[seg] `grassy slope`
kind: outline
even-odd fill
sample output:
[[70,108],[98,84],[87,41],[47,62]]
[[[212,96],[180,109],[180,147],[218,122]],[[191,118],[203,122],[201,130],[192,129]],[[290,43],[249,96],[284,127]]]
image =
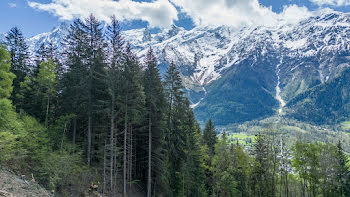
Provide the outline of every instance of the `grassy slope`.
[[350,153],[350,133],[342,131],[342,125],[330,126],[320,126],[286,118],[282,118],[275,116],[269,118],[257,121],[252,121],[246,122],[242,124],[232,125],[225,127],[225,129],[229,135],[229,139],[232,143],[236,143],[237,139],[242,145],[250,145],[254,140],[254,136],[259,133],[265,133],[271,131],[277,131],[277,137],[283,136],[289,146],[292,146],[297,140],[301,140],[309,142],[317,141],[322,142],[328,142],[336,144],[340,140],[342,141],[346,152]]

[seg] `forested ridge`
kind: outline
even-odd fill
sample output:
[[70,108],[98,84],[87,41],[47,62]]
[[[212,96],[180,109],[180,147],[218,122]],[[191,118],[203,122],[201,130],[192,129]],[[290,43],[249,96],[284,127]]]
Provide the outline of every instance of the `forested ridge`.
[[203,132],[199,127],[184,91],[180,74],[175,64],[171,63],[165,75],[161,77],[157,65],[157,60],[151,46],[144,60],[139,60],[123,37],[118,21],[114,18],[106,29],[93,15],[83,20],[78,19],[73,22],[64,41],[64,52],[59,54],[56,48],[52,44],[44,45],[35,53],[35,60],[31,59],[25,40],[20,30],[15,27],[7,34],[5,43],[0,49],[0,165],[19,174],[32,174],[39,183],[57,196],[167,196],[171,197],[186,196],[192,197],[213,196],[253,196],[265,197],[282,196],[333,196],[346,197],[350,196],[350,172],[346,155],[341,140],[338,144],[318,143],[307,143],[300,140],[287,147],[285,136],[271,129],[256,136],[251,146],[244,146],[235,142],[229,142],[225,132],[218,136],[212,120],[208,120]]

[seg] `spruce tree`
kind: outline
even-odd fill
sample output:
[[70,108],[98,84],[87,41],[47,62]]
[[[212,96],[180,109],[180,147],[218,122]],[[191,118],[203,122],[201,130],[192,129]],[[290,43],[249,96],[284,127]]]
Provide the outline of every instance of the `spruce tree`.
[[182,193],[186,196],[192,196],[196,197],[206,196],[205,179],[204,156],[201,149],[201,143],[200,145],[201,135],[200,128],[189,105],[189,102],[186,98],[186,102],[187,110],[184,115],[183,122],[183,128],[186,135],[185,148],[185,156],[184,165],[182,166],[183,170],[183,177],[182,184],[186,187],[182,187],[184,191]]
[[217,137],[215,128],[212,122],[212,120],[209,120],[206,124],[206,126],[203,132],[203,143],[208,146],[210,157],[213,157],[215,152],[214,153],[215,147],[215,145],[217,141]]
[[168,159],[169,177],[169,182],[171,193],[175,196],[180,195],[180,193],[183,189],[182,181],[183,177],[181,173],[182,165],[184,164],[185,152],[186,135],[183,129],[183,116],[186,112],[186,108],[183,88],[182,82],[179,71],[177,69],[174,63],[171,63],[164,78],[164,86],[167,102],[167,110],[166,115],[167,127],[166,138]]
[[[102,122],[98,119],[102,117],[100,113],[104,107],[102,102],[106,97],[106,84],[104,79],[105,73],[105,65],[104,61],[105,55],[103,49],[104,44],[102,26],[101,22],[96,19],[92,14],[82,23],[82,29],[86,36],[86,50],[86,66],[88,70],[87,82],[87,116],[88,120],[87,131],[87,161],[90,165],[93,156],[92,149],[93,144],[92,139],[94,134],[93,132],[94,122]],[[95,131],[98,133],[102,131]]]
[[[26,76],[29,76],[30,69],[29,60],[29,56],[28,47],[26,43],[25,39],[20,29],[16,27],[13,27],[8,33],[6,37],[6,43],[10,51],[11,57],[11,67],[10,71],[14,74],[16,75],[16,77],[13,82],[14,87],[12,92],[11,99],[12,100],[14,105],[17,106],[21,101],[17,96],[21,90],[20,83],[24,81]],[[17,107],[18,110],[20,110],[20,107]]]
[[144,83],[145,92],[146,100],[146,111],[148,122],[148,158],[147,191],[147,196],[150,197],[152,196],[152,191],[157,188],[152,189],[154,185],[164,185],[161,181],[161,173],[163,173],[164,147],[164,141],[163,143],[165,129],[164,120],[166,102],[164,93],[163,86],[157,65],[157,61],[152,49],[151,47],[147,53],[145,63],[147,67],[145,72]]
[[122,121],[124,122],[123,129],[124,134],[123,151],[123,192],[125,196],[127,193],[127,183],[130,183],[129,188],[134,176],[134,171],[133,164],[135,155],[134,153],[137,148],[137,144],[135,144],[135,141],[141,141],[142,137],[140,133],[142,120],[144,120],[145,108],[145,99],[144,90],[142,84],[142,71],[138,61],[135,55],[131,52],[130,45],[127,45],[124,55],[125,60],[123,64],[122,78],[123,82],[122,91],[123,92],[120,98],[121,107],[120,106],[122,117],[123,115]]
[[206,124],[206,126],[203,132],[202,140],[202,144],[207,147],[208,152],[205,154],[208,154],[208,158],[209,158],[206,165],[208,166],[206,170],[206,187],[209,194],[210,196],[212,193],[213,187],[213,173],[211,169],[212,169],[212,161],[215,154],[215,146],[217,142],[217,137],[215,128],[212,122],[212,120],[209,120]]
[[84,126],[86,117],[86,103],[87,87],[86,82],[88,74],[88,68],[84,65],[86,61],[85,58],[86,54],[85,50],[86,46],[85,40],[87,39],[86,36],[81,27],[83,22],[79,18],[73,22],[73,23],[68,30],[68,33],[64,40],[63,44],[65,49],[63,54],[66,58],[66,62],[67,70],[60,81],[59,85],[63,92],[60,95],[60,102],[62,103],[61,110],[60,114],[73,114],[74,116],[72,127],[72,142],[74,146],[78,140],[78,136],[82,133],[81,130]]
[[256,141],[254,145],[253,151],[253,155],[255,159],[255,163],[253,169],[252,180],[255,184],[252,189],[256,196],[275,196],[275,192],[277,192],[273,190],[273,178],[272,165],[273,167],[272,160],[272,155],[271,150],[269,146],[270,143],[267,137],[263,135],[260,134],[256,136]]
[[234,166],[232,165],[233,157],[233,156],[230,151],[226,133],[223,133],[220,140],[218,142],[215,147],[215,150],[216,154],[213,159],[213,174],[214,178],[213,189],[213,196],[237,196],[237,192],[236,187],[237,183],[234,176],[234,169],[233,171]]
[[346,155],[345,155],[341,141],[339,140],[337,144],[337,150],[335,155],[336,161],[336,167],[337,165],[336,172],[337,172],[336,177],[338,184],[337,192],[339,196],[350,196],[350,171],[348,165],[347,167],[348,159]]
[[109,176],[110,193],[112,196],[115,195],[117,187],[116,179],[118,176],[118,166],[120,166],[117,160],[118,156],[118,132],[117,134],[118,126],[118,112],[121,103],[119,98],[122,94],[122,83],[123,83],[121,74],[124,62],[124,43],[123,38],[121,34],[121,29],[119,24],[114,15],[111,19],[111,24],[107,28],[106,32],[108,44],[107,57],[107,65],[106,75],[105,79],[108,87],[109,100],[108,104],[108,108],[110,119],[109,147],[107,153],[108,155],[104,158],[109,159],[109,172],[107,173]]

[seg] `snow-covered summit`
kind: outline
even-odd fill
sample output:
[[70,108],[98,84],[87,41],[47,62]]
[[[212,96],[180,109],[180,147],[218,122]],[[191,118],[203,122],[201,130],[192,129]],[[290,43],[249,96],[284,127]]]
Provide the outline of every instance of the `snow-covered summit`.
[[27,40],[29,46],[29,50],[32,52],[34,52],[38,50],[42,44],[45,44],[52,43],[58,47],[59,48],[61,48],[63,39],[67,34],[68,33],[69,25],[69,24],[64,22],[60,24],[60,26],[53,28],[51,32],[44,33],[36,35],[37,36],[32,37]]
[[[254,57],[255,54],[263,55],[272,51],[291,57],[310,57],[322,52],[349,50],[350,38],[350,14],[325,9],[316,13],[312,16],[298,23],[290,24],[283,21],[278,25],[268,26],[238,28],[223,26],[200,26],[196,27],[191,30],[186,30],[180,27],[174,25],[155,34],[151,34],[147,28],[124,31],[125,38],[130,43],[138,57],[143,58],[148,49],[151,45],[157,55],[160,64],[166,64],[173,60],[181,69],[183,76],[193,83],[199,85],[205,85],[221,77],[222,72],[245,59]],[[34,51],[39,48],[41,44],[51,42],[55,43],[60,47],[61,40],[67,33],[68,25],[64,23],[50,32],[37,35],[28,40],[30,50]]]

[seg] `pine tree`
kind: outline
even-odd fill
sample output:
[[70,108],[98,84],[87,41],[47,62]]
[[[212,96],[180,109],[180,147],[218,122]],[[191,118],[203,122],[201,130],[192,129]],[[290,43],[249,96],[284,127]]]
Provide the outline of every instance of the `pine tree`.
[[122,94],[121,90],[122,84],[122,79],[121,75],[123,64],[124,43],[119,24],[114,15],[111,19],[111,24],[107,28],[107,38],[109,45],[107,52],[107,59],[108,65],[106,73],[106,82],[108,86],[108,93],[110,97],[109,101],[110,121],[110,131],[109,138],[110,136],[109,153],[109,172],[110,190],[112,197],[116,192],[116,181],[118,170],[117,158],[118,154],[117,149],[118,136],[117,131],[117,115],[120,103],[118,105],[118,97]]
[[214,156],[215,152],[215,145],[217,141],[217,137],[215,128],[212,122],[212,120],[209,120],[206,124],[206,126],[203,132],[203,143],[208,146],[209,152],[211,159]]
[[215,128],[212,122],[212,120],[209,120],[206,124],[206,126],[203,132],[202,140],[202,144],[206,146],[208,151],[206,154],[208,154],[209,158],[207,162],[206,177],[206,187],[209,195],[211,195],[213,190],[213,181],[212,162],[213,158],[215,154],[215,146],[217,142],[217,137]]
[[182,180],[183,178],[181,172],[182,166],[184,162],[183,158],[185,158],[185,153],[186,135],[183,129],[183,115],[186,113],[187,109],[185,102],[183,87],[182,82],[179,71],[176,68],[175,64],[171,63],[170,67],[169,67],[165,76],[164,86],[167,102],[167,111],[166,115],[167,127],[166,138],[168,159],[169,177],[169,184],[171,188],[171,192],[174,196],[178,196],[183,189]]
[[126,53],[124,55],[125,60],[123,65],[122,78],[123,82],[122,91],[123,93],[120,98],[120,102],[121,104],[120,108],[122,114],[124,114],[122,119],[124,123],[123,129],[124,134],[123,151],[123,192],[125,196],[127,193],[127,183],[129,183],[129,187],[131,187],[131,182],[133,178],[133,171],[134,173],[133,165],[134,151],[137,150],[137,144],[133,143],[140,138],[140,128],[142,120],[144,120],[145,104],[145,99],[144,90],[142,84],[142,71],[138,61],[133,53],[131,52],[130,45],[127,45],[126,49]]
[[339,196],[350,196],[350,171],[348,165],[347,167],[348,160],[346,155],[345,155],[341,141],[339,140],[337,144],[337,150],[335,155],[336,161],[336,167],[337,165],[336,172],[336,180],[338,184],[337,192]]
[[230,152],[229,146],[227,141],[227,137],[226,133],[223,133],[221,139],[217,144],[216,143],[215,150],[216,154],[213,159],[213,170],[214,174],[213,195],[216,196],[222,197],[229,196],[236,196],[237,193],[236,188],[237,183],[233,175],[234,171],[233,169],[234,167],[231,162],[233,161],[232,155]]
[[249,183],[250,171],[251,157],[245,152],[243,147],[239,144],[234,144],[236,145],[231,145],[230,150],[230,151],[232,155],[233,156],[231,165],[229,165],[233,167],[233,175],[236,181],[236,184],[237,196],[249,196],[250,192]]
[[184,115],[183,124],[183,128],[186,135],[185,148],[185,156],[184,165],[182,166],[183,170],[183,185],[185,186],[182,193],[186,196],[195,196],[199,197],[206,196],[205,181],[204,154],[203,156],[200,142],[201,138],[200,127],[196,121],[188,100],[186,99],[187,112]]
[[[16,27],[13,27],[8,33],[6,37],[6,43],[10,51],[11,57],[11,67],[10,71],[14,74],[16,75],[16,77],[13,82],[13,87],[14,87],[12,92],[11,99],[12,100],[14,105],[16,106],[22,101],[18,98],[17,94],[21,91],[20,83],[24,81],[26,76],[28,76],[30,71],[29,60],[29,56],[28,47],[25,41],[25,39],[20,29]],[[19,108],[18,106],[18,110],[20,110]]]
[[255,184],[252,189],[256,196],[275,196],[275,192],[277,192],[273,190],[273,170],[272,155],[271,150],[269,146],[270,143],[266,136],[260,134],[256,136],[256,141],[254,145],[253,154],[253,155],[255,159],[255,163],[252,176],[253,180],[252,180]]
[[59,85],[62,90],[62,94],[60,95],[60,99],[62,104],[61,109],[61,114],[74,114],[75,116],[73,120],[72,129],[72,142],[74,146],[78,139],[76,137],[80,135],[79,130],[83,127],[83,123],[85,122],[86,107],[87,100],[86,102],[87,87],[86,82],[88,74],[88,70],[85,65],[85,60],[86,53],[85,51],[86,47],[86,43],[82,41],[87,40],[86,36],[81,27],[83,22],[79,18],[73,22],[73,23],[68,30],[68,35],[64,39],[63,43],[65,48],[64,53],[67,59],[65,63],[68,67],[67,72],[64,73]]
[[147,53],[145,63],[147,67],[145,73],[144,85],[145,91],[146,101],[146,105],[148,124],[148,159],[147,192],[147,196],[150,197],[152,196],[152,191],[154,190],[152,185],[157,185],[161,186],[163,184],[160,179],[161,175],[163,166],[164,155],[163,152],[164,144],[163,140],[164,136],[164,114],[166,101],[159,71],[157,68],[157,61],[152,49],[151,47]]
[[[63,66],[58,57],[58,47],[54,45],[55,44],[51,41],[50,41],[46,44],[47,43],[42,43],[39,48],[36,52],[36,64],[39,65],[40,65],[40,63],[51,60],[55,65],[55,73],[57,77],[57,79],[61,79],[63,74],[65,71],[64,67]],[[35,70],[34,72],[34,76],[37,74]]]
[[[79,119],[81,123],[87,121],[86,129],[87,133],[86,138],[87,140],[86,147],[87,162],[90,166],[93,157],[97,152],[92,153],[93,142],[92,141],[93,135],[101,134],[106,128],[99,127],[99,131],[93,132],[94,122],[100,122],[103,116],[101,113],[104,106],[107,93],[105,91],[107,86],[104,79],[105,75],[105,62],[104,64],[105,55],[103,49],[104,43],[101,24],[93,15],[83,21],[79,19],[75,20],[71,26],[65,42],[68,59],[67,63],[69,67],[67,72],[64,77],[63,82],[63,91],[62,95],[66,101],[64,101],[68,112],[70,111]],[[77,133],[77,120],[74,120],[73,127],[73,141],[75,141],[76,131]],[[103,143],[104,139],[99,142]]]
[[82,25],[82,29],[85,34],[87,39],[85,46],[87,46],[86,51],[86,65],[88,69],[87,86],[87,98],[88,96],[87,107],[88,122],[87,129],[87,161],[89,165],[91,163],[92,155],[92,144],[93,126],[94,128],[93,122],[98,120],[98,111],[104,107],[100,105],[100,101],[104,100],[106,94],[107,93],[103,91],[107,88],[104,80],[105,72],[104,67],[105,69],[104,59],[105,55],[103,49],[104,42],[103,38],[102,25],[93,15],[90,15],[84,22]]

